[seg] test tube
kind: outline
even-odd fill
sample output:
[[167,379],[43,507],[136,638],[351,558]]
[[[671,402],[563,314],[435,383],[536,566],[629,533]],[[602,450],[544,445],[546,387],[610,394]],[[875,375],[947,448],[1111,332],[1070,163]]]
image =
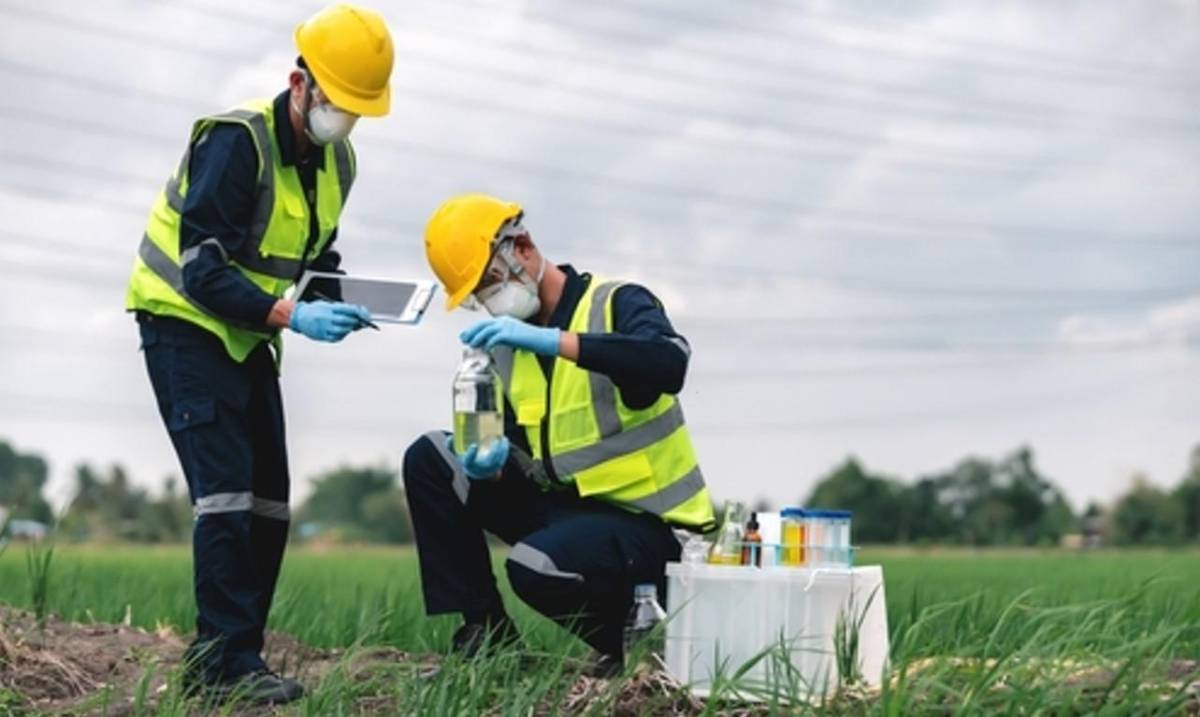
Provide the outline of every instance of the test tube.
[[782,552],[780,564],[791,566],[799,566],[804,564],[806,525],[806,510],[790,507],[781,510],[782,544]]
[[830,562],[840,567],[849,567],[851,560],[850,524],[852,515],[851,511],[841,510],[828,511],[830,526],[829,530],[830,536]]
[[824,565],[826,560],[827,532],[827,525],[826,510],[808,510],[805,515],[806,532],[807,542],[806,555],[807,559],[806,564],[811,567],[820,567]]

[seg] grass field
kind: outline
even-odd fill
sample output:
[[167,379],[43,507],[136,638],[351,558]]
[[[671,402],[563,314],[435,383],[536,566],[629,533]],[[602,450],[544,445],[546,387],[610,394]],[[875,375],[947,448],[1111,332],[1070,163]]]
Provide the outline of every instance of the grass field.
[[[895,672],[900,675],[913,665],[922,668],[869,699],[827,703],[818,709],[826,713],[996,712],[1075,711],[1063,705],[1110,710],[1185,709],[1187,683],[1200,677],[1174,674],[1170,662],[1200,656],[1200,553],[1193,551],[1063,552],[942,550],[926,552],[885,549],[863,551],[858,562],[883,565]],[[270,626],[320,648],[381,645],[417,653],[443,651],[458,620],[424,618],[414,552],[400,549],[349,548],[328,552],[293,550],[286,560]],[[150,629],[165,624],[187,633],[193,618],[189,551],[180,548],[87,547],[59,549],[54,556],[44,598],[47,609],[72,621],[109,623],[125,621]],[[405,710],[418,704],[441,714],[472,713],[528,714],[567,698],[569,660],[549,660],[556,667],[530,670],[503,656],[495,661],[422,679],[393,674],[384,688]],[[504,585],[503,592],[533,651],[562,659],[586,654],[583,646],[521,606]],[[0,558],[0,603],[34,608],[27,559],[19,545]],[[310,714],[351,713],[361,706],[361,683],[322,686],[299,710]],[[1092,665],[1107,678],[1103,686],[1063,678],[1067,666]],[[733,708],[717,698],[703,707],[714,713]],[[597,714],[621,710],[600,700]]]

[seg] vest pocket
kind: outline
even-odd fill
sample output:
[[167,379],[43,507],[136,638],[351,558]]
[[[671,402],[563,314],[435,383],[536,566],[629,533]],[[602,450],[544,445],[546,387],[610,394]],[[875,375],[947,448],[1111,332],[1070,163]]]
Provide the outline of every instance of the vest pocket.
[[516,420],[519,425],[526,427],[535,427],[539,425],[545,414],[544,404],[540,401],[522,401],[515,407],[516,413]]
[[[638,483],[645,483],[645,494],[654,493],[653,467],[645,454],[641,451],[615,458],[599,465],[574,474],[574,481],[581,496],[612,494]],[[643,491],[629,491],[639,493]]]
[[300,258],[310,230],[304,198],[287,193],[276,201],[282,206],[274,212],[258,251],[261,256],[272,256],[288,258]]
[[591,403],[582,403],[575,406],[558,410],[551,417],[551,444],[556,454],[595,443],[599,438],[595,415],[595,410]]

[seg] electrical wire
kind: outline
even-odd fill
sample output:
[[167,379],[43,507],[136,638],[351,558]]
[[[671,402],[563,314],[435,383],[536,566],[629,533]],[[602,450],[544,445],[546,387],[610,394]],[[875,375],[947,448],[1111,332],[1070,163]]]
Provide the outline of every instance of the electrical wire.
[[[725,211],[756,212],[802,216],[811,219],[833,219],[852,222],[885,233],[915,232],[927,236],[931,234],[949,234],[961,241],[963,232],[975,232],[990,236],[1013,234],[1039,237],[1044,241],[1052,237],[1057,241],[1072,239],[1091,241],[1121,239],[1146,243],[1189,243],[1196,239],[1192,235],[1028,225],[998,224],[941,218],[914,217],[847,208],[833,209],[786,200],[736,195],[639,179],[607,175],[517,159],[449,148],[435,147],[419,142],[363,133],[364,137],[380,147],[402,155],[418,154],[442,159],[451,158],[476,166],[485,165],[555,180],[572,180],[682,201],[689,201],[719,206]],[[135,142],[144,138],[180,149],[185,142],[162,135],[149,134],[134,136],[118,128],[87,120],[77,120],[36,110],[27,112],[0,104],[0,115],[19,121],[51,124],[69,131],[107,136]],[[19,153],[9,153],[14,163],[25,161]],[[92,173],[91,169],[83,168],[83,173]],[[61,163],[68,160],[52,160]]]
[[[992,60],[958,56],[950,54],[891,47],[854,41],[840,36],[811,31],[803,27],[790,27],[787,33],[775,32],[764,32],[763,28],[740,22],[738,17],[726,17],[711,21],[658,5],[650,5],[629,0],[604,0],[604,10],[615,10],[628,16],[647,17],[665,20],[677,27],[681,25],[726,34],[736,33],[771,40],[783,39],[791,44],[801,39],[807,43],[839,48],[907,62],[950,61],[982,72],[1040,80],[1059,81],[1141,88],[1148,85],[1156,88],[1172,90],[1192,90],[1191,86],[1175,78],[1164,80],[1152,76],[1118,77],[1106,72],[1089,69],[1062,69],[1048,66],[1039,68]],[[541,19],[546,16],[526,11],[525,16]],[[723,53],[722,48],[706,48],[715,53]],[[645,41],[653,38],[635,35]]]
[[[637,77],[672,82],[698,88],[720,87],[722,93],[755,90],[755,96],[776,101],[800,100],[810,104],[819,101],[823,105],[864,107],[893,114],[907,112],[956,113],[960,121],[973,114],[994,121],[997,113],[1016,113],[1008,121],[1044,124],[1047,112],[1056,116],[1068,115],[1132,123],[1164,130],[1195,132],[1200,126],[1187,117],[1165,118],[1108,111],[1098,112],[1076,105],[1059,105],[971,96],[949,108],[936,109],[910,104],[913,98],[925,96],[936,102],[945,103],[945,95],[932,95],[927,87],[861,77],[824,66],[805,65],[800,72],[788,71],[788,78],[793,84],[800,76],[806,81],[823,81],[839,90],[858,88],[901,98],[903,103],[884,105],[853,95],[817,91],[762,81],[762,69],[751,66],[752,74],[741,77],[714,75],[709,67],[704,73],[675,67],[649,66],[644,62],[623,61],[613,53],[598,57],[540,43],[533,33],[524,33],[519,40],[508,40],[472,30],[460,11],[448,11],[442,20],[432,20],[428,14],[409,15],[410,26],[428,27],[439,37],[457,37],[469,40],[472,46],[482,45],[526,57],[532,55],[562,59],[588,69],[618,69]],[[273,18],[213,4],[173,0],[172,7],[210,18],[222,18],[241,27],[257,27],[273,33],[290,31],[290,26]],[[710,60],[711,47],[699,52],[672,46],[671,52],[690,58],[689,66]],[[587,25],[588,36],[603,35],[612,28]],[[455,3],[451,0],[423,7],[427,11],[433,8],[443,11]],[[542,16],[538,22],[561,29],[572,28]],[[402,62],[420,50],[409,47],[402,56]],[[1092,131],[1106,131],[1104,126],[1091,126]],[[554,81],[549,76],[541,81]]]
[[[722,271],[740,271],[763,278],[797,281],[819,281],[831,283],[841,288],[872,293],[929,296],[946,296],[1045,300],[1049,299],[1097,296],[1130,299],[1171,299],[1200,292],[1200,285],[1182,285],[1170,287],[1136,288],[1107,287],[1022,287],[1018,286],[998,287],[930,285],[881,280],[876,278],[845,274],[809,276],[801,275],[790,269],[783,269],[767,266],[741,264],[737,262],[703,263],[676,258],[672,263],[674,269]],[[36,195],[44,193],[48,197],[73,201],[96,203],[121,210],[137,205],[97,198],[91,195],[74,195],[69,192],[23,187],[19,187]],[[394,227],[390,223],[379,226],[381,231],[388,232]],[[10,162],[23,160],[20,155],[7,155]],[[643,255],[626,254],[631,259],[643,258]],[[621,255],[620,251],[613,251],[609,254]],[[409,231],[417,228],[409,224]]]
[[[573,129],[583,127],[631,137],[642,141],[656,139],[710,151],[747,152],[774,157],[797,157],[829,163],[846,163],[860,156],[854,152],[785,145],[749,138],[680,135],[678,124],[667,128],[591,115],[564,112],[550,108],[535,108],[519,103],[473,97],[412,85],[393,83],[393,91],[408,98],[432,104],[449,104],[474,111],[482,109],[531,119]],[[156,91],[144,91],[100,78],[84,77],[0,57],[0,70],[20,76],[34,76],[87,91],[161,103],[186,109],[198,116],[212,110],[202,101]],[[922,170],[944,174],[950,172],[996,173],[1008,175],[1029,173],[1028,167],[999,165],[903,156],[879,156],[883,167],[892,171]],[[1039,165],[1040,172],[1061,164],[1046,162]],[[572,93],[585,96],[591,91],[570,87]]]

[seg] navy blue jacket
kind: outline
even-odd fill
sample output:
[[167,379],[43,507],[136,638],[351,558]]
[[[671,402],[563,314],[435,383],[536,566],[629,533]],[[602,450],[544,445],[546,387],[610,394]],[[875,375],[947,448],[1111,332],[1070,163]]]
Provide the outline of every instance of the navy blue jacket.
[[[608,376],[619,390],[624,403],[631,409],[649,408],[662,394],[676,394],[682,389],[691,349],[685,339],[675,331],[658,299],[647,288],[634,284],[624,284],[613,293],[613,332],[605,334],[585,333],[579,335],[579,367]],[[571,265],[560,265],[567,277],[562,296],[548,322],[549,326],[567,330],[578,303],[592,279],[590,274],[580,274]],[[506,436],[528,454],[529,446],[523,429],[516,422],[513,406],[506,404]],[[539,362],[546,376],[551,376],[554,357],[539,356]]]
[[[189,184],[182,211],[180,235],[180,253],[215,237],[228,255],[233,256],[245,241],[256,200],[258,157],[249,129],[236,124],[218,123],[196,142],[189,161]],[[184,288],[190,297],[217,316],[267,329],[265,321],[277,298],[263,291],[225,260],[218,248],[209,244],[201,247],[199,255],[183,267]],[[288,95],[286,91],[275,98],[273,105],[275,132],[283,165],[297,167],[310,209],[316,205],[316,172],[324,166],[324,152],[315,150],[299,157],[288,112]],[[337,271],[341,256],[332,249],[337,230],[322,253],[304,268],[323,271]],[[307,247],[317,240],[318,233],[316,211],[312,210]]]

